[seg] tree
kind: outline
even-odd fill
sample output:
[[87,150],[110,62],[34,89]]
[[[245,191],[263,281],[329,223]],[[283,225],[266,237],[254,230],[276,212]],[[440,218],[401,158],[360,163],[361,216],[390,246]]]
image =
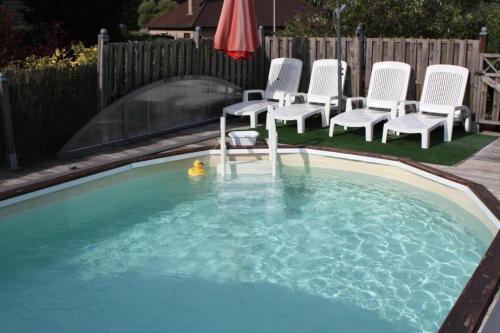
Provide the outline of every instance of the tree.
[[157,13],[161,15],[161,14],[171,11],[177,7],[177,3],[175,1],[169,0],[160,0],[157,5]]
[[[33,9],[31,10],[27,17],[31,24],[37,28],[45,24],[52,24],[56,22],[60,23],[62,29],[70,42],[82,41],[86,45],[95,45],[98,33],[101,28],[107,28],[112,35],[113,40],[118,40],[120,35],[119,24],[123,23],[124,13],[127,8],[133,8],[135,14],[139,0],[108,0],[104,1],[100,0],[71,1],[65,0],[24,0],[27,6]],[[36,34],[39,29],[35,29],[33,33]]]
[[[493,0],[416,0],[353,0],[346,10],[342,13],[342,35],[351,35],[359,24],[364,24],[367,37],[412,37],[435,38],[477,38],[481,25],[489,25],[490,36],[496,36],[500,35],[499,19],[500,15],[500,5]],[[336,0],[307,0],[306,9],[303,14],[296,16],[284,31],[284,35],[295,36],[331,36],[335,34],[335,27],[333,14],[336,4]]]
[[158,2],[155,0],[145,0],[138,6],[138,25],[143,28],[148,22],[157,17],[176,8],[177,6],[177,2],[170,0],[159,0]]
[[486,25],[488,28],[489,33],[488,40],[488,48],[489,52],[500,53],[500,3],[494,2],[489,4],[485,4],[482,9],[483,16],[485,19]]
[[146,23],[150,21],[155,17],[157,8],[156,4],[154,0],[145,0],[139,5],[138,10],[138,24],[140,27],[144,27]]
[[20,59],[26,56],[26,51],[17,46],[25,39],[23,33],[18,30],[12,28],[14,22],[12,18],[2,5],[0,5],[0,68],[6,65],[11,61]]

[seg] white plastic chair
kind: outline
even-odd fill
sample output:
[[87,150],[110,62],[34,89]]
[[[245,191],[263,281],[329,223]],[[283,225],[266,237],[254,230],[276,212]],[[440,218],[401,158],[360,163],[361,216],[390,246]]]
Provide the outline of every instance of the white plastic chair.
[[[466,88],[469,72],[467,68],[451,65],[432,65],[427,68],[420,102],[412,101],[404,102],[397,118],[390,120],[384,127],[382,142],[386,144],[388,131],[391,130],[403,133],[418,133],[422,135],[421,142],[421,147],[426,150],[429,146],[430,132],[437,127],[444,126],[444,142],[451,142],[454,123],[456,120],[464,122],[466,132],[471,130],[471,117],[469,107],[462,105]],[[416,113],[406,114],[404,106],[413,104],[416,108]]]
[[[407,90],[411,71],[410,65],[399,62],[378,62],[373,65],[367,97],[352,97],[347,99],[346,106],[346,112],[340,114],[332,118],[330,122],[329,136],[333,138],[334,129],[335,125],[342,125],[345,129],[365,127],[365,141],[373,141],[373,128],[375,124],[389,119],[397,115],[398,108],[398,104],[406,99]],[[362,108],[352,110],[352,101],[362,101]]]
[[[314,61],[312,69],[308,93],[292,93],[287,95],[286,100],[286,105],[274,109],[273,113],[275,120],[295,120],[297,123],[297,129],[298,133],[304,133],[305,123],[305,119],[316,114],[320,114],[322,118],[322,127],[328,126],[328,121],[330,117],[331,108],[338,106],[338,86],[337,77],[338,63],[336,59],[324,59]],[[346,62],[342,61],[342,88],[343,90],[346,74],[347,66]],[[298,104],[292,104],[292,99],[301,95],[304,99],[304,103]]]
[[[250,116],[250,127],[256,128],[258,114],[267,111],[268,106],[280,105],[284,105],[284,98],[287,93],[294,93],[298,91],[302,69],[302,61],[294,58],[275,58],[271,62],[266,89],[262,90],[257,89],[253,90],[245,90],[243,94],[243,102],[228,106],[223,109],[224,116],[227,114],[239,116]],[[249,94],[261,94],[261,100],[249,100]]]

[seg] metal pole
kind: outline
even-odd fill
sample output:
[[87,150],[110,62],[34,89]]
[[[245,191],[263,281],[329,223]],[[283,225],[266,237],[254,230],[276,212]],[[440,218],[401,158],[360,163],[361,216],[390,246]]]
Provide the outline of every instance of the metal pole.
[[99,111],[103,110],[107,105],[108,93],[108,89],[107,89],[109,85],[107,72],[108,64],[108,59],[107,59],[109,38],[109,34],[107,30],[103,28],[100,32],[98,36],[98,58],[97,64],[99,96]]
[[224,177],[226,176],[226,120],[225,116],[221,116],[220,119],[220,161],[219,161],[221,168],[221,176]]
[[273,0],[273,36],[277,35],[276,34],[276,0]]
[[342,69],[342,62],[341,58],[342,54],[341,31],[341,23],[340,19],[341,11],[340,0],[336,0],[336,12],[335,10],[336,18],[336,25],[337,45],[337,49],[338,71],[338,112],[342,112],[342,74],[343,76]]

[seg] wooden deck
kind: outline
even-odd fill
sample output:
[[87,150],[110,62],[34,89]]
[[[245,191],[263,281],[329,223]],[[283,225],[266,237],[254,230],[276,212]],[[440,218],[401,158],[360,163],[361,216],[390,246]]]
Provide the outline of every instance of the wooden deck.
[[[218,144],[219,128],[218,122],[206,125],[184,130],[151,139],[123,147],[106,149],[98,153],[68,160],[49,160],[15,170],[0,170],[0,192],[70,173],[75,171],[97,166],[101,164],[148,155],[183,147],[193,147]],[[454,166],[433,165],[431,166],[483,185],[500,201],[500,137],[470,158]],[[245,127],[247,122],[233,121],[228,123],[228,130]]]
[[[0,170],[0,192],[27,185],[71,173],[75,171],[98,166],[106,163],[149,155],[182,147],[193,147],[211,145],[209,144],[217,145],[220,132],[219,123],[212,123],[207,125],[179,131],[123,147],[107,149],[97,153],[67,160],[48,160],[14,170]],[[244,123],[234,121],[227,124],[227,130],[241,128]]]
[[500,200],[500,138],[497,139],[474,155],[468,159],[454,166],[431,165],[432,166],[483,185]]

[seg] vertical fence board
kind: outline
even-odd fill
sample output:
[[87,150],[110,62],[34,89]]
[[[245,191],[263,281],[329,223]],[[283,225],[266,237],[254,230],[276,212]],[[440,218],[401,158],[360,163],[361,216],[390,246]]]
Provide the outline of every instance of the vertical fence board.
[[170,66],[171,54],[171,43],[167,43],[165,40],[162,44],[163,53],[162,54],[162,78],[166,78],[170,76],[170,72],[171,64]]
[[134,86],[133,81],[133,77],[132,73],[133,69],[133,62],[134,58],[133,51],[133,44],[130,42],[127,43],[126,54],[126,67],[125,71],[126,81],[126,89],[125,87],[126,92],[127,92],[131,91],[133,86]]
[[154,54],[153,58],[154,64],[152,77],[153,75],[153,81],[156,81],[160,79],[161,75],[161,58],[162,54],[161,45],[159,42],[155,42],[154,45],[153,54]]
[[124,45],[120,44],[117,49],[117,55],[116,53],[117,58],[116,67],[116,81],[117,83],[116,96],[122,96],[124,93],[124,58],[123,60],[124,54]]
[[145,52],[144,53],[144,80],[145,84],[149,84],[151,81],[151,48],[152,44],[149,42],[144,45]]

